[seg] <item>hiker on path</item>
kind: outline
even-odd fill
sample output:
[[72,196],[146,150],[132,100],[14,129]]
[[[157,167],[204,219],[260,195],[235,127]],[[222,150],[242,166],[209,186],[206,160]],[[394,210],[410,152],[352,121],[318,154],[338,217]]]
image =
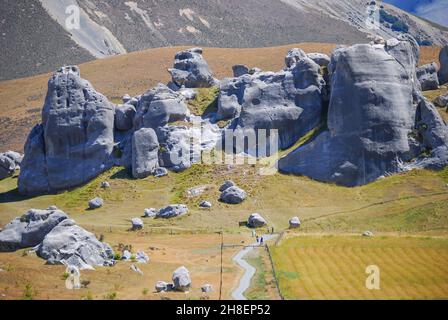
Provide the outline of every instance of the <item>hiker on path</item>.
[[260,239],[260,245],[263,245],[264,239],[262,236]]

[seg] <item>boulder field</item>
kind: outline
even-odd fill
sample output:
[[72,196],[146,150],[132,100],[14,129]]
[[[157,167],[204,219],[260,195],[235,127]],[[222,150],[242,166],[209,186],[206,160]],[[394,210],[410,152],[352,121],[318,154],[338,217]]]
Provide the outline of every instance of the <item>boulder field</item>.
[[[383,176],[416,168],[440,169],[448,164],[448,128],[433,105],[422,96],[422,89],[432,88],[445,81],[448,48],[442,49],[437,80],[435,63],[418,68],[419,48],[415,40],[405,35],[396,39],[376,39],[369,44],[360,44],[335,49],[330,57],[319,53],[306,54],[299,48],[290,49],[285,59],[285,68],[277,72],[265,72],[255,67],[234,65],[234,77],[218,81],[213,75],[199,47],[176,53],[173,69],[169,70],[173,80],[168,84],[159,84],[141,95],[133,97],[125,95],[121,105],[115,105],[95,90],[89,82],[81,78],[79,68],[75,66],[63,67],[50,78],[41,123],[32,129],[27,140],[18,183],[19,192],[28,195],[47,194],[69,189],[84,184],[113,166],[125,166],[136,179],[166,175],[167,170],[178,172],[186,169],[199,160],[202,151],[214,148],[225,136],[222,130],[261,132],[278,129],[278,147],[288,149],[313,129],[320,127],[320,131],[303,145],[285,155],[277,164],[281,172],[304,175],[317,180],[351,187],[366,184]],[[212,86],[219,87],[217,111],[201,116],[192,115],[188,107],[188,101],[196,96],[195,88],[208,88]],[[223,193],[221,201],[240,203],[246,196],[235,187]],[[9,176],[16,166],[0,154],[0,174]],[[256,139],[259,149],[267,148],[260,139]],[[224,120],[228,124],[223,130],[217,125]]]

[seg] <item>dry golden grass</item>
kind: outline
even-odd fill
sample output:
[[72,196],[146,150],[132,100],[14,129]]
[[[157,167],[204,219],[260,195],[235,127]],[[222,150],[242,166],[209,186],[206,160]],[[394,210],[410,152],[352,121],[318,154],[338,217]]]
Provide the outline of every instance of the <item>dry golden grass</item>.
[[[144,273],[143,277],[130,269],[132,262],[119,262],[113,267],[100,267],[93,271],[81,271],[81,281],[86,280],[90,281],[89,287],[78,290],[66,290],[64,276],[65,266],[46,266],[44,260],[32,255],[24,256],[23,250],[13,253],[1,253],[0,258],[0,291],[0,300],[5,299],[11,300],[24,299],[24,291],[28,283],[34,292],[33,298],[39,300],[52,299],[86,299],[89,295],[91,299],[100,300],[107,299],[109,295],[116,293],[116,299],[147,300],[174,299],[218,299],[220,282],[220,252],[221,236],[217,234],[201,235],[179,235],[175,236],[159,235],[149,235],[144,232],[134,233],[105,233],[105,239],[113,246],[123,243],[132,245],[134,251],[145,251],[150,257],[150,264],[136,264]],[[183,264],[189,269],[193,284],[189,294],[174,292],[156,294],[154,287],[158,280],[171,282],[172,272]],[[236,286],[242,273],[240,269],[232,263],[232,258],[238,249],[226,248],[223,254],[223,299],[230,299],[231,290]],[[224,242],[230,244],[239,244],[245,237],[237,235],[225,235]],[[214,291],[209,294],[202,294],[201,286],[207,283],[212,284]]]
[[[188,47],[172,47],[147,50],[90,62],[80,65],[82,76],[90,81],[97,90],[105,95],[114,102],[119,102],[121,97],[127,93],[134,95],[141,94],[159,82],[166,83],[170,80],[167,70],[172,66],[175,52]],[[47,84],[50,74],[45,74],[33,77],[0,82],[0,150],[11,149],[21,151],[27,135],[33,126],[40,122],[40,115],[47,88]],[[320,52],[328,54],[337,46],[333,44],[304,43],[266,48],[233,49],[215,48],[205,48],[204,55],[218,79],[232,75],[231,67],[235,64],[245,64],[251,67],[257,66],[264,70],[280,70],[284,65],[284,56],[291,47],[299,47],[308,52]],[[440,49],[436,47],[422,47],[421,63],[425,63],[438,60],[438,53]]]
[[[278,246],[272,246],[271,250],[274,260],[275,267],[281,290],[286,299],[448,299],[448,239],[396,237],[364,238],[360,236],[344,237],[325,237],[303,236],[287,239]],[[368,290],[365,285],[368,274],[365,273],[366,267],[374,264],[380,268],[380,290]]]

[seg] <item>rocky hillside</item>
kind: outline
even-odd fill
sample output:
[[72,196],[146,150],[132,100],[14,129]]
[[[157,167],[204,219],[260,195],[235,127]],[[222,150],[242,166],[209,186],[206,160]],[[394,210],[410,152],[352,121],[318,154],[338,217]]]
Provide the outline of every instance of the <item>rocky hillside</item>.
[[[63,64],[73,64],[110,55],[164,46],[195,45],[214,47],[260,47],[302,42],[351,43],[366,42],[368,31],[365,24],[367,12],[366,0],[337,1],[281,0],[255,0],[161,1],[157,0],[147,1],[65,0],[61,1],[47,0],[33,0],[25,2],[5,0],[0,10],[0,20],[2,24],[1,46],[7,48],[7,54],[1,57],[0,80],[11,79],[51,71]],[[385,4],[381,12],[381,29],[376,32],[385,38],[401,33],[410,33],[422,44],[439,45],[447,42],[447,33],[437,26]],[[65,31],[65,7],[78,3],[81,9],[81,30]]]

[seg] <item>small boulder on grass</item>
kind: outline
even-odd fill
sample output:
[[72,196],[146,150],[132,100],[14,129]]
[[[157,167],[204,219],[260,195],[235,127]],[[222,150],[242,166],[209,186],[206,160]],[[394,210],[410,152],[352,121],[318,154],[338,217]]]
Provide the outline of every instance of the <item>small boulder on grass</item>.
[[168,171],[167,169],[162,167],[159,167],[154,169],[152,175],[153,173],[154,177],[158,178],[168,175]]
[[145,252],[141,251],[139,252],[137,252],[135,257],[136,262],[141,263],[148,263],[149,261],[149,257]]
[[157,291],[158,293],[168,291],[168,286],[170,285],[166,282],[162,281],[158,281],[155,286],[156,293]]
[[201,291],[204,293],[209,293],[213,291],[213,288],[211,284],[205,284],[201,287]]
[[142,230],[144,225],[142,220],[139,218],[134,218],[131,220],[132,224],[132,229],[133,231]]
[[229,204],[239,204],[243,202],[246,198],[247,196],[246,192],[242,189],[236,186],[233,186],[226,189],[222,192],[220,197],[220,201]]
[[364,231],[362,235],[362,236],[367,237],[372,237],[373,235],[374,234],[370,231]]
[[233,181],[229,180],[228,180],[224,182],[219,189],[220,192],[222,192],[229,188],[234,186],[236,185]]
[[208,201],[202,201],[199,205],[200,208],[208,209],[212,207],[212,204]]
[[104,203],[103,199],[99,197],[96,197],[88,202],[89,209],[94,210],[102,207]]
[[101,184],[101,188],[103,189],[107,189],[110,188],[110,183],[106,181],[103,181]]

